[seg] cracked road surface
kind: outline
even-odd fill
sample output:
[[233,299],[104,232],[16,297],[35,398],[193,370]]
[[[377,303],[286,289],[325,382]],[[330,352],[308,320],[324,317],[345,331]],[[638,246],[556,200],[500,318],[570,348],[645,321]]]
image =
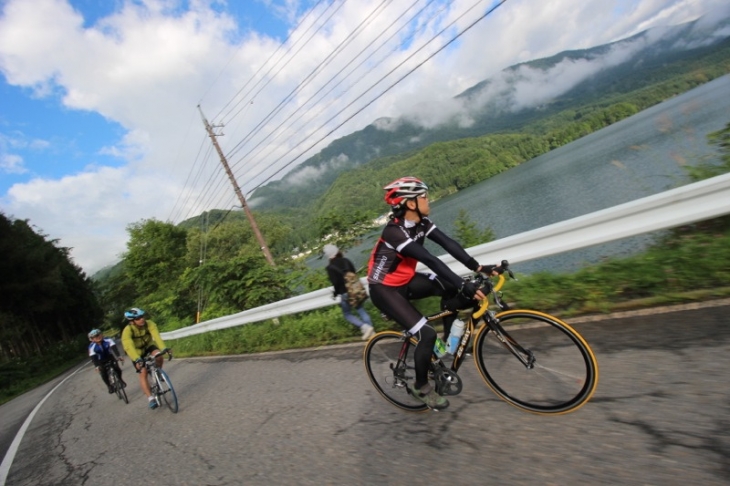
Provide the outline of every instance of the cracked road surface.
[[8,475],[7,485],[84,485],[141,484],[149,485],[330,484],[409,484],[419,468],[436,482],[463,485],[492,483],[516,485],[579,484],[673,485],[677,484],[730,485],[730,387],[728,381],[730,358],[730,306],[719,306],[654,315],[644,315],[573,324],[594,348],[601,369],[598,388],[591,402],[573,414],[551,417],[526,414],[501,401],[484,385],[471,362],[460,368],[465,388],[446,411],[417,414],[403,413],[380,398],[366,377],[361,359],[362,344],[320,350],[264,355],[202,359],[176,359],[164,364],[180,397],[180,412],[174,415],[166,409],[150,411],[128,362],[123,368],[131,404],[127,405],[106,392],[99,378],[90,368],[74,375],[46,401],[30,425]]

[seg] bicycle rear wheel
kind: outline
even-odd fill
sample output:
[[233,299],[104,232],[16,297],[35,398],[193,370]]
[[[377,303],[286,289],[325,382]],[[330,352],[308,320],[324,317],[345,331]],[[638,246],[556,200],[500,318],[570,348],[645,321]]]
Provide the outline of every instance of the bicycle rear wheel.
[[129,403],[125,388],[122,382],[121,378],[115,369],[111,366],[110,377],[110,382],[114,388],[117,396],[127,404]]
[[403,360],[398,359],[404,344],[404,334],[393,331],[384,331],[377,334],[370,339],[365,347],[363,357],[366,370],[369,379],[378,392],[389,402],[397,407],[410,412],[423,412],[428,410],[427,406],[420,400],[412,396],[408,390],[408,386],[412,386],[415,381],[415,370],[413,360],[413,349],[417,341],[411,337],[411,343]]
[[569,325],[550,315],[531,310],[511,310],[496,315],[497,323],[490,323],[481,329],[475,339],[474,356],[477,367],[487,385],[501,398],[517,408],[537,414],[562,414],[578,409],[590,399],[596,389],[598,380],[598,366],[595,356],[586,341]]
[[158,387],[158,394],[161,395],[164,401],[168,407],[173,413],[177,413],[178,409],[178,401],[176,393],[166,372],[161,369],[156,369],[156,379]]

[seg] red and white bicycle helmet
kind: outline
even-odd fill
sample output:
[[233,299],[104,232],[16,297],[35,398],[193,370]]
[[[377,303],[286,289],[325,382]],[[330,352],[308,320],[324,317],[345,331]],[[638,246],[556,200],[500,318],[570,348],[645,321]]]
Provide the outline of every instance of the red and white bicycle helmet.
[[428,191],[428,186],[422,181],[415,177],[402,177],[390,183],[383,188],[386,192],[384,201],[395,209],[400,207],[400,206],[405,200],[414,198]]

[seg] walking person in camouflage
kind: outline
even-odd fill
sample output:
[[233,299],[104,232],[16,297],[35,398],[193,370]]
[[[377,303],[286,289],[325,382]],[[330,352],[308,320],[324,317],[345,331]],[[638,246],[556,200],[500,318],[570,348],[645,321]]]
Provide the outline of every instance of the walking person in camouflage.
[[[343,256],[341,252],[337,246],[330,244],[326,244],[323,249],[325,256],[329,259],[329,263],[326,269],[330,280],[334,288],[333,293],[335,299],[338,295],[341,297],[340,304],[343,314],[346,320],[358,328],[361,332],[363,340],[367,340],[375,333],[371,318],[363,306],[363,301],[353,308],[348,300],[348,292],[345,280],[345,275],[350,272],[356,275],[356,270],[352,262]],[[354,312],[358,312],[356,316]]]

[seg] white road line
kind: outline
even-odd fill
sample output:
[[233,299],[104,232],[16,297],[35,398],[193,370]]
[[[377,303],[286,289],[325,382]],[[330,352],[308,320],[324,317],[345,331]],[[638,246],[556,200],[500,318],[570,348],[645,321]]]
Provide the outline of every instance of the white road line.
[[57,389],[66,381],[84,368],[84,366],[81,366],[57,385],[40,401],[29,415],[19,430],[5,455],[4,459],[0,465],[0,486],[5,486],[6,482],[13,460],[25,433],[35,415],[44,403],[53,393]]

